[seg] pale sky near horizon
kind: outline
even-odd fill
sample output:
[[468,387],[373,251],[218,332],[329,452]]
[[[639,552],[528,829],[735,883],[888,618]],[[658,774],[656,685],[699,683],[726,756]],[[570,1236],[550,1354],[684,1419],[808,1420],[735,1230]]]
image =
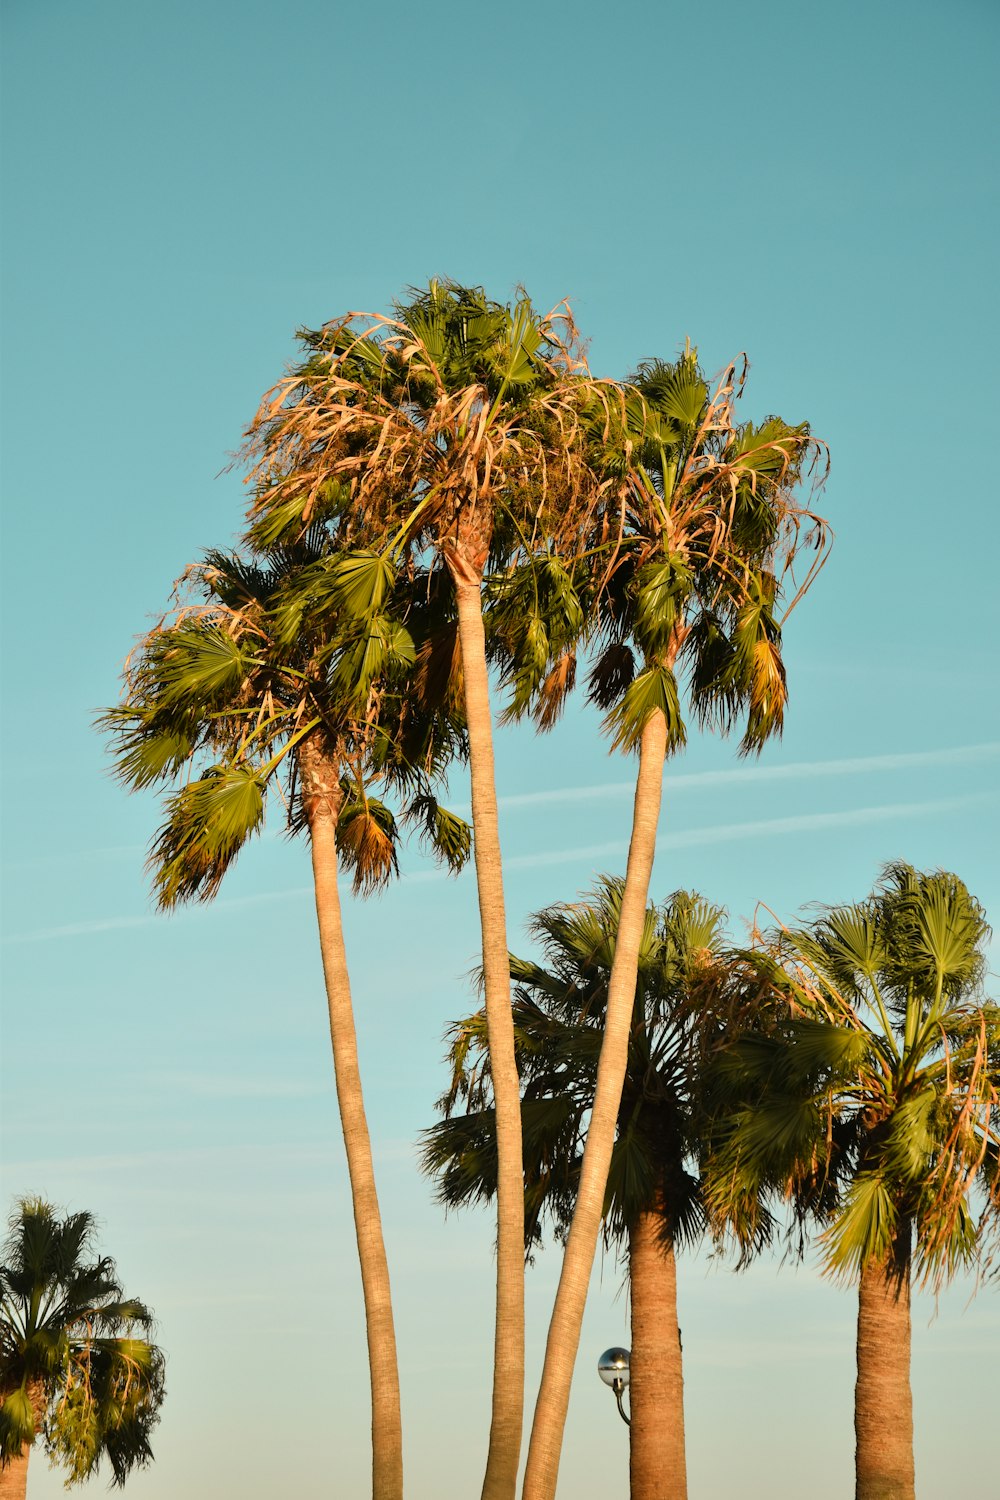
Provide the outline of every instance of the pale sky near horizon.
[[[956,870],[999,924],[996,653],[997,214],[994,98],[1000,14],[992,0],[857,0],[816,8],[783,0],[503,6],[300,3],[7,0],[3,7],[3,1200],[29,1192],[96,1213],[128,1287],[155,1306],[170,1366],[155,1466],[128,1483],[135,1500],[363,1496],[370,1459],[360,1289],[333,1088],[306,850],[271,830],[243,857],[213,907],[155,917],[142,866],[157,807],[114,786],[91,718],[115,698],[121,661],[187,561],[238,531],[245,494],[227,464],[259,397],[293,354],[293,330],[358,307],[379,309],[435,273],[573,305],[597,373],[615,376],[692,338],[709,373],[744,349],[751,360],[745,412],[809,419],[832,453],[822,508],[838,534],[831,561],[787,628],[791,704],[785,738],[748,766],[728,743],[697,737],[668,773],[653,895],[690,887],[727,906],[736,937],[761,902],[785,919],[810,902],[859,899],[889,858]],[[414,1164],[414,1142],[444,1084],[442,1030],[470,1005],[477,927],[472,873],[448,882],[412,852],[394,889],[346,912],[361,1050],[395,1295],[403,1388],[408,1500],[463,1500],[479,1493],[488,1419],[493,1270],[488,1216],[441,1216]],[[742,1277],[700,1255],[681,1264],[691,1500],[839,1500],[851,1490],[854,1297],[815,1271],[761,1261]],[[550,738],[502,729],[496,742],[512,948],[524,950],[527,914],[624,868],[632,763],[609,755],[595,715],[575,706]],[[961,1284],[915,1309],[913,1371],[919,1494],[983,1493],[991,1465],[999,1294]],[[560,1497],[627,1495],[627,1434],[593,1368],[603,1347],[629,1341],[617,1267],[596,1268],[564,1449]],[[529,1419],[559,1258],[547,1249],[529,1272]],[[60,1494],[61,1479],[36,1461],[28,1500]]]

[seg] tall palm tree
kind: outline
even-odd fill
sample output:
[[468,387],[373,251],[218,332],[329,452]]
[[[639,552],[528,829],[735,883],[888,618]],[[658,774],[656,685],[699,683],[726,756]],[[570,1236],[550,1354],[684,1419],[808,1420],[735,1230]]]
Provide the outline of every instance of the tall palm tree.
[[143,1302],[124,1296],[113,1259],[95,1254],[95,1222],[88,1212],[58,1216],[52,1206],[40,1199],[23,1199],[11,1217],[0,1270],[0,1496],[24,1500],[31,1449],[40,1436],[51,1459],[68,1469],[68,1486],[93,1476],[105,1458],[111,1465],[113,1485],[123,1485],[130,1471],[153,1460],[150,1438],[164,1397],[164,1358],[151,1340],[152,1316]]
[[938,1288],[962,1267],[987,1259],[1000,1230],[1000,1007],[980,999],[987,926],[983,910],[956,875],[887,865],[874,892],[862,903],[828,910],[807,927],[783,933],[778,951],[785,969],[774,979],[787,1004],[771,1031],[736,1042],[725,1064],[730,1088],[747,1091],[745,1107],[721,1134],[713,1164],[721,1184],[739,1178],[753,1195],[767,1182],[794,1193],[800,1214],[814,1215],[823,1227],[820,1243],[827,1270],[857,1283],[859,1297],[855,1407],[857,1500],[914,1500],[913,1426],[910,1381],[910,1293],[913,1276]]
[[458,669],[468,734],[474,847],[481,924],[485,1003],[496,1100],[499,1157],[495,1347],[491,1432],[483,1500],[514,1500],[523,1420],[524,1350],[523,1209],[519,1097],[510,1006],[510,986],[483,600],[484,573],[529,561],[536,555],[575,555],[603,490],[585,450],[581,390],[586,385],[592,402],[610,399],[599,383],[589,381],[572,323],[565,310],[540,317],[523,294],[513,306],[491,301],[481,289],[436,281],[388,318],[357,314],[300,335],[309,356],[267,396],[247,436],[254,490],[250,535],[262,546],[297,540],[314,519],[338,517],[359,545],[381,555],[444,570],[454,589],[455,619],[427,646],[426,663]]
[[[724,1034],[725,1020],[746,1007],[747,964],[722,950],[721,910],[688,893],[677,892],[660,908],[646,908],[627,1066],[604,1209],[604,1234],[624,1257],[630,1286],[632,1327],[630,1461],[632,1500],[683,1500],[687,1493],[681,1348],[677,1312],[675,1248],[697,1242],[708,1225],[699,1181],[704,1112],[701,1066]],[[622,882],[604,880],[587,903],[548,907],[533,918],[530,929],[542,948],[542,962],[511,958],[517,1057],[521,1075],[527,1251],[541,1242],[542,1221],[549,1218],[559,1239],[566,1240],[578,1189],[587,1121],[593,1105],[605,1011],[621,912]],[[426,1133],[422,1163],[438,1182],[438,1198],[449,1207],[492,1198],[496,1184],[496,1136],[482,1011],[453,1028],[451,1089],[440,1102],[445,1118]],[[765,1216],[757,1213],[746,1254],[768,1236]],[[724,1215],[716,1230],[743,1228]]]
[[411,629],[435,614],[426,589],[376,560],[341,552],[335,529],[317,523],[299,543],[253,559],[214,553],[185,576],[187,587],[175,612],[147,634],[127,665],[123,703],[104,717],[114,739],[117,773],[130,788],[174,784],[150,858],[160,907],[213,897],[243,845],[262,827],[268,797],[277,798],[292,832],[305,832],[309,840],[338,1099],[348,1164],[364,1296],[372,1391],[373,1493],[375,1500],[400,1500],[402,1485],[401,1413],[390,1283],[362,1090],[338,885],[338,869],[351,870],[357,892],[383,884],[395,870],[399,823],[383,796],[402,794],[405,819],[417,820],[437,853],[454,869],[468,856],[469,829],[436,801],[434,783],[452,756],[463,751],[461,728],[446,711],[422,711],[409,690],[418,647]]
[[[609,488],[597,544],[590,549],[588,628],[598,647],[590,675],[590,698],[606,711],[615,746],[639,754],[628,861],[591,1119],[536,1403],[524,1484],[525,1500],[553,1500],[572,1375],[601,1220],[627,1063],[632,1008],[658,826],[664,764],[687,740],[678,680],[687,674],[691,709],[698,722],[727,731],[745,715],[741,754],[756,753],[782,726],[787,693],[781,650],[782,625],[825,557],[826,524],[796,496],[802,478],[825,452],[805,424],[791,425],[774,416],[759,424],[736,421],[735,404],[744,380],[731,365],[712,393],[690,348],[673,364],[653,360],[638,369],[620,408],[604,405],[598,411],[600,455],[594,458]],[[540,679],[535,716],[547,722],[569,673]],[[803,545],[817,549],[814,562],[780,614],[779,600]]]

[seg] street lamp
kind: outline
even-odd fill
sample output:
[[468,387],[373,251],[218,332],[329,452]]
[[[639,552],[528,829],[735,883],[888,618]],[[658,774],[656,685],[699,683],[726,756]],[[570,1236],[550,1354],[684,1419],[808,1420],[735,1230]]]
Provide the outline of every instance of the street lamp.
[[630,1350],[620,1347],[612,1347],[605,1351],[598,1360],[598,1372],[602,1381],[611,1388],[615,1395],[619,1413],[626,1424],[630,1426],[630,1418],[625,1412],[622,1401],[623,1393],[630,1381]]

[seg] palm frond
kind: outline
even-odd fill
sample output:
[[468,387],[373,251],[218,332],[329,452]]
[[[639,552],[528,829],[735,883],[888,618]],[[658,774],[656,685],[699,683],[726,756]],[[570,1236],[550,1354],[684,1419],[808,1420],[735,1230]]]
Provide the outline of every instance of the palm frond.
[[242,847],[262,826],[264,814],[265,780],[262,770],[250,764],[213,766],[203,777],[184,786],[167,803],[168,818],[155,837],[149,859],[159,906],[166,910],[185,900],[211,900]]
[[606,717],[607,727],[614,732],[613,747],[629,751],[637,750],[644,729],[652,716],[657,713],[662,714],[667,725],[667,740],[670,751],[680,749],[686,742],[686,730],[681,713],[676,679],[673,672],[665,666],[651,665],[641,671]]
[[417,824],[421,830],[421,837],[433,854],[443,862],[452,873],[459,873],[468,862],[472,848],[472,828],[467,821],[441,805],[436,797],[426,793],[414,798],[404,814],[406,820]]
[[336,827],[337,848],[343,866],[352,873],[354,894],[363,895],[382,888],[398,870],[397,848],[398,834],[396,822],[390,809],[380,800],[346,783],[347,794],[341,806]]

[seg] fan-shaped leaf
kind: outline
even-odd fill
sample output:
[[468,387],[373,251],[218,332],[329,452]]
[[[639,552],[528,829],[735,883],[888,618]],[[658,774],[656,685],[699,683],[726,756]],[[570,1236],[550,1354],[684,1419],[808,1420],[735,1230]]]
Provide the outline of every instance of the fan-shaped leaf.
[[150,855],[159,905],[166,909],[188,899],[208,900],[215,894],[225,874],[247,840],[260,829],[264,814],[264,784],[261,771],[250,765],[215,766],[200,779],[188,784],[168,801],[168,820],[156,837]]
[[398,837],[395,819],[386,805],[373,796],[352,796],[341,805],[336,832],[338,850],[344,867],[352,872],[355,894],[366,894],[383,887],[398,870],[396,846]]
[[662,666],[647,666],[628,687],[621,700],[607,716],[606,725],[614,733],[613,746],[628,751],[637,749],[645,726],[654,713],[660,712],[666,720],[668,745],[671,751],[682,747],[686,741],[686,732],[680,710],[676,680],[672,671]]

